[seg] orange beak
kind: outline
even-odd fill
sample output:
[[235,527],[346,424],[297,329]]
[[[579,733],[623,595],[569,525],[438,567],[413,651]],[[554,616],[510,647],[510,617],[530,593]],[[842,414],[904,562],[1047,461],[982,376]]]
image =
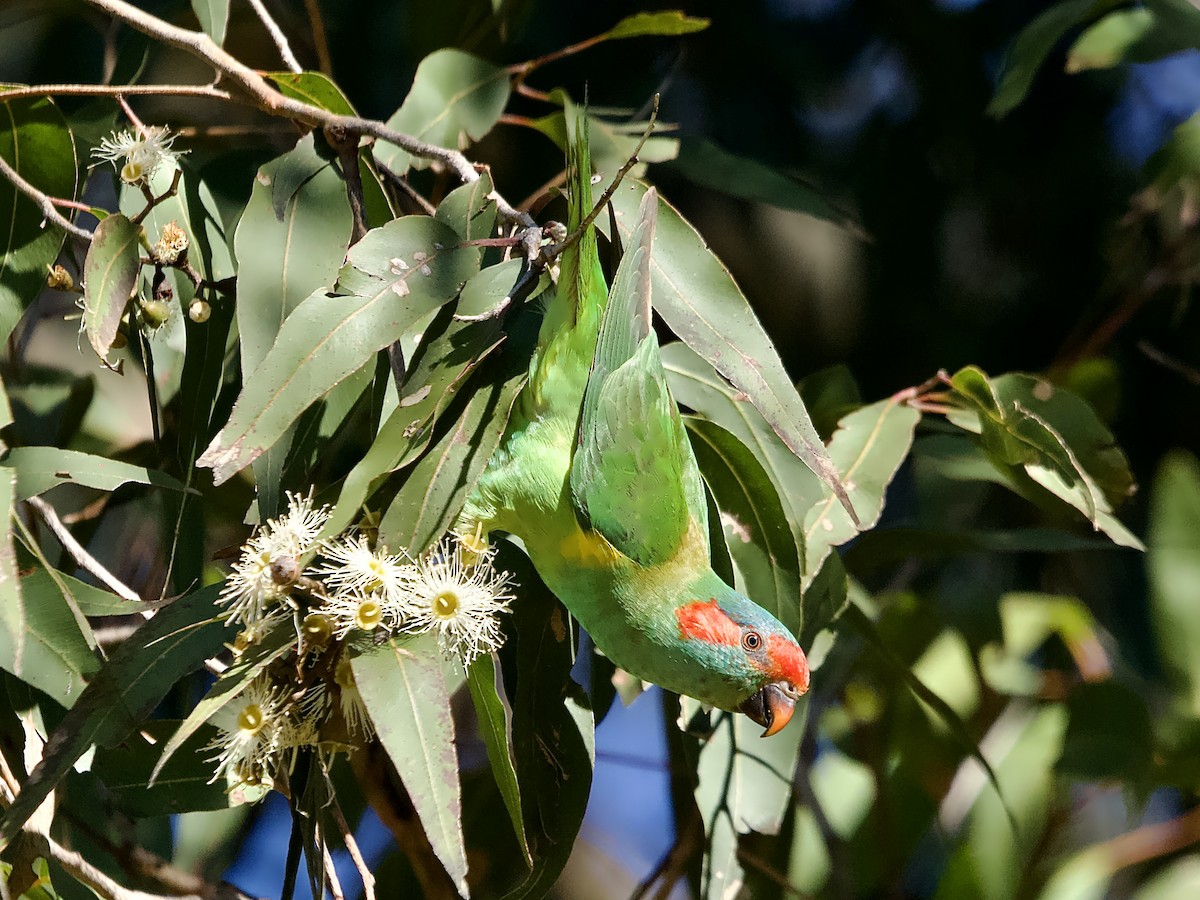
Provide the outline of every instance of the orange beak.
[[793,714],[798,693],[789,682],[774,682],[766,685],[742,704],[739,709],[755,722],[765,728],[762,737],[769,737],[781,731],[789,722]]

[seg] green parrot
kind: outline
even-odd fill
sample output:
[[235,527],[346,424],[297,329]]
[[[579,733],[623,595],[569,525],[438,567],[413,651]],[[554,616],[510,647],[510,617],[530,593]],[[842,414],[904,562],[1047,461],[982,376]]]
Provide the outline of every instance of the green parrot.
[[[491,530],[519,536],[540,576],[616,665],[637,677],[718,708],[747,714],[771,735],[784,728],[809,683],[808,661],[793,636],[775,617],[724,582],[711,568],[707,504],[704,486],[676,404],[669,393],[652,324],[649,263],[658,201],[653,189],[646,193],[632,237],[609,290],[603,278],[593,226],[561,254],[556,290],[548,304],[526,384],[516,403],[504,438],[469,498],[455,529],[470,546],[483,547]],[[568,149],[569,233],[574,233],[592,210],[591,169],[584,116]]]

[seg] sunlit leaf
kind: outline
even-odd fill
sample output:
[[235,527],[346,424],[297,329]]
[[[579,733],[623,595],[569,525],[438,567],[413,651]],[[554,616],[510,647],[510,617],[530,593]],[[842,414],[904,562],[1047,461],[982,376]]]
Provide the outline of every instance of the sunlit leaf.
[[1132,47],[1155,27],[1156,19],[1153,11],[1143,8],[1115,10],[1090,26],[1075,40],[1067,56],[1066,70],[1071,73],[1092,69],[1109,68],[1121,62]]
[[197,462],[214,469],[214,479],[219,485],[280,440],[303,411],[398,338],[423,317],[451,299],[475,271],[476,259],[470,251],[450,249],[456,241],[452,231],[434,219],[409,215],[369,234],[353,248],[338,280],[339,288],[355,292],[353,297],[319,291],[308,298],[285,320],[271,349],[247,380],[228,422]]
[[140,270],[140,228],[123,215],[114,214],[101,221],[96,229],[84,263],[84,280],[85,294],[84,329],[92,348],[101,359],[105,359],[115,340],[119,325],[127,307]]
[[[468,53],[455,49],[441,49],[427,56],[418,66],[412,87],[399,110],[387,120],[388,127],[427,143],[451,149],[463,149],[489,132],[498,120],[507,103],[510,91],[508,71]],[[378,142],[375,148],[376,158],[394,172],[403,175],[411,167],[426,168],[430,160],[412,156],[394,145]]]
[[476,659],[467,670],[467,682],[474,705],[481,735],[486,747],[492,771],[505,806],[509,813],[517,839],[526,858],[526,864],[532,866],[533,862],[526,836],[522,811],[520,786],[513,758],[512,725],[513,712],[503,691],[503,680],[493,655],[485,654]]
[[395,638],[351,658],[355,682],[375,726],[379,738],[399,774],[433,848],[463,897],[467,896],[466,878],[467,862],[461,827],[461,798],[449,694],[438,658],[440,652],[432,634],[401,641]]
[[[654,308],[680,338],[747,395],[787,446],[849,505],[843,485],[773,345],[726,269],[707,247],[697,232],[660,196],[654,252],[651,258]],[[638,219],[637,210],[646,189],[642,183],[625,182],[612,198],[619,228],[627,241]]]
[[338,115],[355,116],[357,112],[341,90],[326,74],[317,71],[293,72],[266,72],[266,76],[284,95]]
[[223,44],[225,37],[229,16],[230,0],[191,0],[191,4],[203,31],[219,46]]
[[11,450],[0,462],[0,466],[11,468],[16,476],[17,497],[22,500],[41,494],[60,484],[73,483],[105,491],[112,491],[124,484],[137,483],[178,491],[186,490],[185,485],[165,473],[91,454],[52,447],[18,447]]
[[653,35],[673,36],[691,33],[706,29],[710,23],[708,19],[688,16],[680,10],[666,10],[658,12],[642,12],[625,17],[604,34],[604,38],[611,40]]

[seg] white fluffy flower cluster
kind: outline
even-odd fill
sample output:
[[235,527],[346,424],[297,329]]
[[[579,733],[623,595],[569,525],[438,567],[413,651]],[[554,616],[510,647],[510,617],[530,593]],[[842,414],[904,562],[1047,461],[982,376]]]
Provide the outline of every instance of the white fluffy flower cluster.
[[117,169],[122,180],[129,185],[147,184],[160,166],[167,163],[173,163],[182,154],[171,149],[176,136],[166,126],[142,126],[134,132],[126,130],[115,132],[104,138],[92,152],[94,158],[112,163]]
[[243,626],[238,645],[242,652],[282,627],[295,632],[295,660],[265,668],[215,720],[222,734],[213,745],[218,777],[224,775],[232,787],[269,785],[279,772],[289,771],[298,746],[347,747],[371,737],[372,727],[350,664],[352,647],[391,635],[434,634],[442,651],[468,665],[480,655],[497,649],[503,640],[498,615],[510,610],[510,576],[494,568],[492,552],[469,551],[456,536],[450,536],[416,559],[372,543],[364,533],[350,532],[327,540],[320,537],[330,517],[328,507],[315,508],[310,495],[289,494],[286,513],[265,523],[244,545],[219,597],[228,621]]

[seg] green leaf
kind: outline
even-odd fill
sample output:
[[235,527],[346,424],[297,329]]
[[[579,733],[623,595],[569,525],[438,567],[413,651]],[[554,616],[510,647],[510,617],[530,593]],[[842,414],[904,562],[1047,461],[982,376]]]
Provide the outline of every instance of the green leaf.
[[102,360],[106,360],[116,336],[121,319],[128,305],[140,271],[140,227],[121,214],[114,214],[101,221],[96,229],[84,263],[84,287],[85,291],[84,330],[93,349]]
[[533,863],[522,817],[521,792],[513,757],[512,726],[513,713],[504,693],[502,676],[495,657],[489,654],[478,657],[467,670],[467,681],[476,713],[480,733],[486,748],[494,777],[528,866],[532,867]]
[[1156,27],[1156,18],[1153,11],[1143,8],[1115,10],[1090,26],[1077,38],[1068,53],[1066,71],[1072,73],[1093,69],[1109,68],[1123,61],[1133,46]]
[[1200,644],[1200,532],[1200,466],[1191,454],[1176,452],[1164,457],[1154,482],[1150,508],[1147,565],[1151,591],[1153,621],[1162,659],[1184,703],[1193,716],[1200,717],[1200,655],[1196,649]]
[[594,722],[583,691],[569,678],[575,652],[566,610],[543,583],[527,558],[510,544],[501,544],[497,564],[512,572],[521,588],[520,600],[513,605],[512,624],[516,640],[516,685],[513,704],[513,752],[521,794],[526,834],[534,861],[533,867],[522,881],[503,895],[505,900],[543,897],[557,880],[570,855],[588,803],[595,760]]
[[853,601],[846,606],[840,621],[844,622],[865,640],[895,676],[903,680],[910,690],[938,716],[961,747],[982,766],[992,784],[998,787],[996,774],[977,742],[972,738],[963,721],[949,704],[920,680],[908,665],[887,646],[875,625]]
[[687,16],[682,10],[667,10],[658,12],[641,12],[625,17],[602,36],[606,39],[612,40],[654,35],[671,36],[686,34],[705,30],[710,24],[710,19]]
[[104,491],[112,491],[124,484],[131,483],[150,485],[176,491],[187,491],[187,487],[174,478],[162,472],[87,453],[50,447],[17,447],[9,451],[0,465],[12,469],[16,475],[17,499],[24,500],[43,493],[61,484],[74,483]]
[[[51,197],[75,199],[77,184],[77,165],[75,145],[66,120],[50,98],[23,98],[3,102],[0,108],[0,156],[28,182]],[[54,263],[63,245],[64,235],[53,225],[43,227],[44,214],[35,204],[22,194],[5,178],[0,178],[0,340],[7,340],[23,312],[46,284],[47,266]]]
[[949,421],[980,436],[982,446],[1000,470],[1007,469],[1046,490],[1083,514],[1099,530],[1121,545],[1140,549],[1142,543],[1113,516],[1112,506],[1132,493],[1133,484],[1127,461],[1109,432],[1085,403],[1065,390],[1033,376],[1012,374],[989,380],[981,370],[970,366],[955,374],[950,383],[964,408],[948,414]]
[[[747,395],[785,444],[849,506],[850,502],[835,468],[818,436],[806,410],[769,338],[726,269],[707,247],[698,233],[660,196],[654,252],[651,258],[653,305],[674,333]],[[647,189],[643,184],[626,181],[613,197],[619,227],[627,241],[637,220],[637,209]]]
[[225,37],[229,16],[230,0],[191,0],[191,4],[203,31],[219,46],[223,44]]
[[[456,49],[441,49],[427,56],[418,66],[412,87],[399,110],[388,119],[387,126],[421,141],[449,149],[463,149],[489,132],[499,119],[507,103],[510,92],[509,74],[506,70],[470,54]],[[378,142],[375,147],[376,158],[396,174],[403,175],[412,167],[427,168],[429,160],[412,156],[394,145]]]
[[357,112],[341,90],[326,74],[315,71],[296,72],[267,72],[264,76],[273,83],[283,95],[339,115],[356,116]]
[[370,233],[352,249],[338,286],[356,292],[354,297],[331,295],[321,291],[308,298],[286,319],[270,351],[248,379],[227,423],[196,462],[214,469],[214,480],[219,485],[279,441],[305,409],[359,369],[379,351],[404,335],[415,323],[453,297],[475,271],[476,257],[471,251],[447,249],[457,242],[453,231],[430,217],[408,216]]
[[39,592],[53,590],[59,593],[60,598],[80,611],[81,615],[88,617],[123,616],[152,609],[156,604],[145,603],[121,597],[107,590],[82,581],[61,571],[39,567],[29,574],[21,576],[22,590],[27,593],[31,591]]
[[179,600],[159,612],[113,652],[48,739],[43,758],[22,787],[19,795],[0,821],[0,846],[6,846],[90,745],[116,746],[159,704],[181,677],[197,669],[205,659],[218,652],[232,633],[218,616],[216,601],[221,585],[212,585]]
[[413,555],[419,554],[443,534],[460,512],[467,496],[501,441],[514,402],[526,379],[526,371],[510,364],[496,381],[476,389],[458,421],[413,468],[379,523],[380,541],[391,547],[403,547]]
[[227,809],[230,805],[230,796],[223,781],[212,782],[212,744],[217,735],[216,728],[204,727],[195,733],[162,769],[152,783],[151,775],[161,754],[161,746],[176,730],[181,723],[176,720],[156,720],[148,723],[119,747],[98,749],[91,771],[100,777],[126,814],[136,817],[160,816],[192,811]]
[[667,166],[690,181],[735,197],[807,214],[841,225],[850,226],[854,224],[845,213],[832,204],[825,193],[800,178],[790,176],[776,167],[766,165],[756,160],[731,153],[706,140],[684,137],[680,139],[678,155]]
[[987,109],[988,114],[998,118],[1005,116],[1025,99],[1039,70],[1051,52],[1071,29],[1104,8],[1113,5],[1113,0],[1064,0],[1049,7],[1021,31],[1005,55],[996,89]]
[[[887,488],[912,446],[915,429],[921,414],[903,402],[898,395],[862,408],[843,418],[829,445],[829,453],[842,476],[843,482],[863,528],[872,529],[881,516]],[[806,587],[817,574],[831,550],[854,536],[859,532],[844,509],[831,494],[827,494],[807,512],[804,521],[805,561],[804,570]]]
[[[648,126],[647,121],[613,122],[588,114],[590,152],[593,168],[605,176],[596,188],[597,195],[632,156]],[[549,94],[549,101],[561,104],[565,108],[529,122],[529,126],[543,133],[565,152],[568,115],[572,122],[586,113],[585,109],[574,104],[563,90],[557,88]],[[668,162],[676,157],[680,143],[678,137],[652,136],[644,144],[638,154],[638,161],[630,171],[631,178],[639,178],[644,175],[646,164]]]
[[736,587],[775,616],[795,634],[800,630],[800,580],[797,550],[776,490],[765,470],[752,453],[731,433],[715,423],[689,416],[686,422],[697,461],[720,510],[727,543],[735,569]]
[[[87,683],[100,668],[100,661],[94,650],[91,632],[77,617],[71,604],[74,598],[68,599],[49,572],[41,568],[25,578],[8,580],[13,573],[10,555],[7,564],[3,563],[5,584],[12,588],[0,597],[4,611],[0,619],[0,666],[25,682],[44,692],[65,707],[70,707],[85,689]],[[0,490],[11,489],[11,478],[0,478]],[[3,510],[9,512],[12,499],[10,494]],[[124,612],[135,611],[136,605],[129,604]]]
[[295,634],[289,627],[278,627],[267,633],[260,642],[253,644],[238,657],[236,662],[223,673],[175,731],[162,750],[150,774],[150,783],[155,784],[171,758],[196,732],[225,706],[247,689],[255,677],[268,665],[295,647]]
[[494,188],[490,173],[484,171],[477,180],[462,185],[449,193],[438,206],[434,217],[453,228],[463,241],[490,237],[496,220],[497,212],[496,203],[492,196]]
[[438,646],[432,635],[424,635],[401,642],[395,638],[351,658],[355,682],[374,724],[378,736],[402,780],[433,849],[462,896],[467,896],[467,862],[461,827],[461,798],[449,694],[440,662]]
[[713,366],[682,342],[674,342],[662,348],[661,354],[672,395],[678,402],[722,426],[752,451],[774,484],[799,551],[803,549],[803,518],[809,508],[823,496],[821,481],[783,442],[744,393],[735,388],[714,370]]
[[1200,857],[1194,853],[1175,860],[1157,872],[1145,882],[1135,896],[1139,900],[1187,900],[1200,892]]
[[[436,422],[482,361],[500,345],[499,318],[473,322],[451,318],[442,331],[423,343],[413,367],[407,374],[402,397],[383,424],[370,448],[346,477],[324,533],[329,536],[343,530],[353,519],[382,476],[412,463],[429,446]],[[464,288],[455,307],[455,315],[477,315],[495,307],[509,292],[523,265],[522,260],[512,260],[498,266],[490,267],[472,278]]]

